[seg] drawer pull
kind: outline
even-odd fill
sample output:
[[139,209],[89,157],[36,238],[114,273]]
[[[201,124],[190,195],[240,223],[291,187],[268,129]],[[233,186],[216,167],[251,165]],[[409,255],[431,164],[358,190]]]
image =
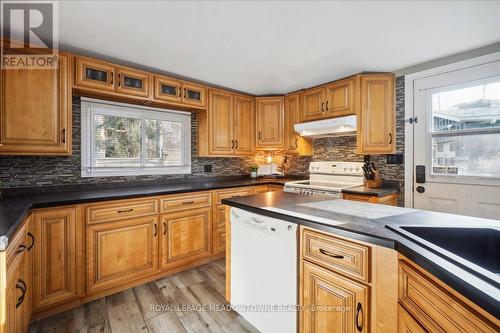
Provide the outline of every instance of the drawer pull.
[[25,251],[27,248],[24,244],[20,244],[18,247],[18,250],[14,253],[19,254]]
[[[360,303],[357,304],[355,321],[356,329],[360,332],[364,331],[363,330],[363,313],[362,304]],[[360,321],[359,319],[361,315],[361,324],[358,322]]]
[[321,253],[327,256],[337,259],[344,259],[344,256],[342,255],[338,255],[325,250],[320,248],[319,251]]
[[21,290],[22,292],[21,296],[18,299],[16,304],[16,308],[18,308],[23,303],[26,293],[26,284],[22,279],[18,279],[18,281],[16,284],[16,288]]
[[182,203],[183,205],[192,204],[195,202],[193,201],[187,201]]
[[35,243],[35,239],[32,233],[30,232],[27,233],[27,234],[31,239],[31,243],[28,247],[27,250],[30,251],[33,247]]
[[130,209],[120,210],[117,211],[117,213],[122,213],[131,212],[135,209],[131,208]]

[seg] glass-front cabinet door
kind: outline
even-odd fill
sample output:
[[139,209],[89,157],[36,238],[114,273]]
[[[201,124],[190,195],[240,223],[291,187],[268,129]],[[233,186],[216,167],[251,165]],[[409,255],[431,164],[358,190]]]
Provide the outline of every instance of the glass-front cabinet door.
[[149,74],[146,72],[125,68],[117,67],[117,80],[116,91],[124,94],[139,96],[144,97],[148,97],[149,93]]
[[164,76],[160,76],[156,75],[154,79],[154,98],[157,100],[172,102],[176,102],[180,103],[182,100],[182,82],[178,80]]
[[195,106],[199,106],[206,107],[206,88],[200,85],[195,84],[186,82],[183,82],[182,87],[183,87],[182,100],[183,104]]
[[104,90],[114,90],[115,72],[115,67],[107,63],[92,59],[83,57],[76,57],[75,63],[76,67],[76,72],[75,85],[80,86]]

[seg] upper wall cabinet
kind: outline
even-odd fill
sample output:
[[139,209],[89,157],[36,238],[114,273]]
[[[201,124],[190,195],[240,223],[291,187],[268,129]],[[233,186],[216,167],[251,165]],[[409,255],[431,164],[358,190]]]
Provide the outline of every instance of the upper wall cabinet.
[[359,99],[358,97],[359,107],[357,113],[357,119],[358,123],[357,130],[357,152],[360,154],[387,154],[395,152],[396,142],[395,131],[396,127],[395,122],[394,93],[394,75],[390,74],[368,74],[358,76]]
[[71,84],[70,55],[62,53],[58,53],[58,69],[34,69],[30,70],[22,69],[2,69],[0,76],[1,93],[0,112],[0,154],[5,155],[71,155]]
[[299,123],[300,111],[300,94],[297,92],[285,96],[284,112],[285,126],[285,149],[287,153],[296,154],[303,156],[311,156],[313,153],[313,144],[312,139],[302,137],[295,131],[294,126],[295,124]]
[[251,97],[220,90],[210,89],[208,110],[197,114],[198,130],[198,156],[236,156],[253,154],[255,150],[255,99]]
[[302,111],[300,121],[303,122],[354,114],[355,112],[355,77],[352,77],[341,80],[325,85],[305,90],[302,94]]
[[207,91],[205,86],[165,76],[159,75],[82,56],[75,56],[75,75],[74,86],[80,94],[122,100],[149,105],[168,107],[194,109],[206,109]]
[[257,138],[256,145],[257,148],[284,148],[284,97],[262,97],[256,99],[256,134]]

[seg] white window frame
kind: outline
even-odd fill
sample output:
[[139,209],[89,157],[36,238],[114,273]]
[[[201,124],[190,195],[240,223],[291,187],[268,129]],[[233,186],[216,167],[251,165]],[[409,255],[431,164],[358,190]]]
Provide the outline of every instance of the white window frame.
[[[81,102],[81,173],[82,177],[132,176],[143,175],[158,175],[187,174],[191,174],[191,116],[190,112],[178,111],[149,107],[82,97]],[[125,116],[130,118],[147,119],[178,122],[182,124],[182,165],[178,166],[149,167],[145,166],[135,167],[95,167],[94,163],[95,141],[95,134],[94,121],[95,115]],[[145,142],[145,136],[141,134],[141,164],[144,164],[144,157],[142,153]]]

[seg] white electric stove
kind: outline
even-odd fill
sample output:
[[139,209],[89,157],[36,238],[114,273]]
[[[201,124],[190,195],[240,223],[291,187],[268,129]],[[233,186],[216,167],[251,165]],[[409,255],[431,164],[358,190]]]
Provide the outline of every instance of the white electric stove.
[[296,181],[284,183],[284,192],[291,192],[308,195],[321,194],[328,195],[333,197],[340,198],[342,189],[363,185],[363,177],[362,162],[347,162],[324,161],[320,162],[311,162],[309,168],[310,177],[309,180]]

